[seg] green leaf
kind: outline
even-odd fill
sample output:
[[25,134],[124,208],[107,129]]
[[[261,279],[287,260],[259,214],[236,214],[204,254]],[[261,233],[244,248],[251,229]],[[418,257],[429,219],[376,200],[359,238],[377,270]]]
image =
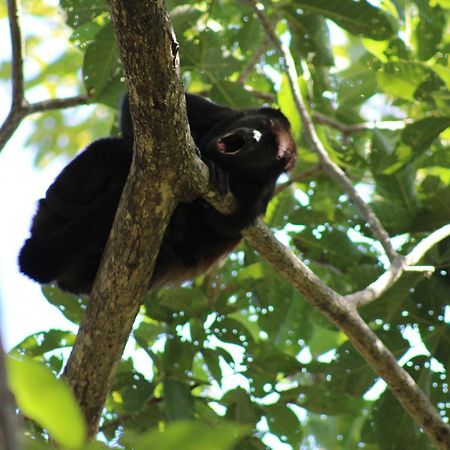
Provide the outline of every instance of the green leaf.
[[299,372],[302,368],[302,366],[295,357],[282,352],[271,343],[263,342],[249,344],[248,350],[252,355],[252,360],[249,364],[249,370],[254,373],[264,374],[267,381],[273,378],[275,380],[278,375],[281,374],[287,375]]
[[419,10],[419,21],[415,30],[415,35],[418,57],[422,60],[427,60],[433,56],[438,51],[446,22],[446,15],[440,6],[431,7],[429,0],[414,0]]
[[204,313],[208,311],[209,307],[204,294],[201,290],[195,287],[189,288],[164,288],[157,291],[149,291],[146,297],[145,304],[148,316],[154,319],[171,323],[176,322],[183,323],[192,318],[202,317]]
[[47,300],[52,304],[57,307],[68,320],[78,324],[83,316],[86,306],[86,300],[80,297],[77,297],[71,294],[66,293],[62,291],[54,285],[46,285],[42,287],[42,291]]
[[439,134],[447,129],[450,125],[450,118],[446,117],[430,117],[428,118],[422,119],[406,126],[402,133],[402,139],[406,144],[410,145],[415,152],[424,152],[439,135]]
[[194,416],[194,403],[190,386],[175,379],[166,376],[163,381],[164,397],[167,415],[169,421],[193,418]]
[[237,34],[236,38],[243,53],[253,56],[254,54],[260,47],[264,38],[264,34],[261,31],[261,24],[257,17],[251,15],[246,22],[241,23],[241,28]]
[[419,189],[419,193],[422,205],[420,210],[413,225],[413,230],[418,231],[430,231],[442,226],[450,222],[450,203],[448,200],[450,197],[450,187],[447,183],[443,183],[439,177],[433,176],[427,176],[420,185]]
[[72,332],[53,329],[48,331],[32,334],[15,346],[12,352],[16,352],[25,354],[30,357],[40,356],[50,351],[61,348],[72,346],[75,340],[75,336]]
[[205,313],[209,308],[207,301],[203,292],[199,289],[193,287],[189,289],[179,288],[164,289],[160,291],[160,304],[176,312],[183,311],[187,317],[198,317]]
[[262,415],[262,411],[258,404],[252,402],[248,393],[243,388],[237,388],[227,392],[222,399],[221,402],[227,406],[226,418],[229,420],[233,420],[240,423],[256,425]]
[[185,4],[184,5],[180,5],[171,10],[170,13],[171,22],[177,36],[181,35],[187,29],[195,26],[198,20],[203,14],[201,10],[194,6]]
[[61,445],[68,448],[79,448],[85,442],[85,427],[82,415],[77,405],[73,393],[63,380],[56,379],[50,369],[29,359],[20,360],[12,357],[7,357],[7,369],[10,388],[14,394],[19,407],[25,415],[33,419],[49,432],[52,437]]
[[235,108],[245,108],[260,107],[260,100],[257,99],[254,94],[244,89],[243,85],[224,80],[217,80],[208,94],[215,102]]
[[345,342],[347,338],[343,332],[335,330],[331,330],[317,325],[314,330],[314,334],[309,342],[310,349],[313,356],[318,356],[329,351],[334,349]]
[[408,100],[414,100],[414,95],[416,90],[419,86],[429,75],[429,69],[421,64],[403,61],[399,61],[395,62],[390,62],[384,65],[381,70],[377,73],[377,79],[383,91],[395,98],[398,97]]
[[163,324],[158,322],[148,322],[143,321],[139,325],[133,332],[133,335],[139,344],[144,348],[149,347],[154,344],[157,339],[164,334],[165,330],[166,330]]
[[120,75],[122,70],[118,51],[112,26],[109,22],[96,34],[94,41],[89,44],[86,50],[83,66],[83,78],[87,92],[95,98],[99,99],[107,91],[109,83],[117,83],[117,79]]
[[[185,70],[195,67],[199,72],[202,79],[208,83],[221,85],[225,81],[234,73],[242,70],[242,63],[230,52],[224,52],[218,49],[223,49],[223,43],[221,40],[222,35],[209,29],[196,34],[197,44],[190,41],[186,41],[181,54],[181,60]],[[227,90],[221,89],[222,96],[227,97]],[[226,104],[233,106],[230,102]]]
[[378,62],[374,63],[374,58],[366,52],[360,59],[356,61],[347,69],[338,73],[337,76],[339,82],[337,89],[339,99],[342,107],[353,108],[353,106],[364,102],[377,92],[378,88],[376,76],[376,70],[378,66]]
[[371,204],[375,212],[384,225],[392,232],[398,233],[403,232],[409,228],[418,213],[420,204],[417,196],[416,187],[415,174],[411,167],[407,166],[391,175],[382,175],[376,176],[376,192],[375,199]]
[[178,376],[184,375],[191,370],[193,358],[196,350],[192,344],[188,342],[182,341],[177,337],[169,336],[166,341],[164,352],[161,356],[162,366],[165,372],[166,373],[180,375]]
[[367,245],[351,241],[346,232],[333,228],[314,232],[307,229],[297,234],[294,239],[296,246],[308,254],[308,258],[326,263],[329,263],[338,268],[344,271],[348,268],[366,262],[375,262],[374,256],[370,251]]
[[263,278],[264,274],[263,266],[261,262],[256,262],[254,263],[249,265],[243,268],[239,273],[239,279],[242,280],[252,279],[255,280]]
[[[277,102],[280,109],[290,122],[292,132],[294,136],[300,136],[302,130],[302,126],[299,115],[296,108],[293,96],[291,90],[289,86],[289,82],[287,76],[283,76],[280,88],[277,95]],[[298,79],[301,87],[303,83],[301,79]]]
[[134,374],[133,379],[130,383],[128,383],[125,389],[122,393],[123,401],[123,407],[125,412],[129,413],[133,413],[140,410],[145,404],[154,391],[154,385],[150,383],[140,374]]
[[324,18],[318,15],[308,13],[300,14],[290,5],[282,8],[288,19],[292,36],[292,46],[301,54],[304,59],[311,59],[312,65],[317,65],[330,66],[334,65],[334,59],[330,40],[329,31]]
[[201,349],[201,353],[204,359],[210,373],[220,386],[222,380],[222,372],[220,366],[219,355],[216,351],[206,348]]
[[[370,367],[367,362],[354,348],[349,341],[347,341],[337,349],[336,356],[326,370],[328,387],[333,393],[344,392],[348,394],[356,400],[362,400],[362,397],[377,380],[377,376]],[[397,328],[392,327],[390,331],[384,331],[378,330],[377,335],[398,359],[409,349],[408,343],[403,337]],[[385,314],[387,322],[390,317],[391,309]],[[387,311],[386,305],[381,311]],[[401,307],[396,307],[397,312]],[[332,393],[330,399],[334,398]],[[353,408],[350,404],[348,408]],[[387,305],[393,308],[395,306]],[[343,404],[343,408],[347,407]],[[375,307],[377,302],[374,302]]]
[[450,68],[444,66],[440,64],[435,64],[430,66],[433,71],[444,81],[448,90],[450,90]]
[[267,419],[270,431],[274,434],[280,437],[282,441],[289,443],[294,448],[299,448],[303,438],[302,427],[296,414],[286,406],[281,404],[277,404],[273,405],[263,407]]
[[21,447],[20,448],[24,450],[47,450],[49,449],[49,445],[45,442],[43,440],[39,441],[33,437],[29,436],[30,435],[23,434],[20,438],[20,443]]
[[251,331],[241,322],[235,319],[230,318],[226,318],[218,322],[217,320],[213,329],[213,331],[220,340],[238,345],[243,345],[244,343],[253,341],[253,337]]
[[249,427],[232,423],[223,422],[213,427],[211,427],[203,422],[185,421],[181,421],[176,423],[168,424],[163,431],[159,431],[153,430],[136,438],[126,437],[123,440],[127,448],[142,449],[173,450],[177,449],[188,450],[198,450],[202,449],[215,450],[229,450],[233,448],[235,443],[249,432]]
[[81,25],[93,19],[99,15],[108,11],[106,0],[60,0],[60,4],[67,14],[67,22],[72,28],[76,28]]
[[332,1],[326,0],[296,0],[292,3],[295,7],[304,9],[326,17],[332,20],[338,25],[347,30],[353,34],[362,36],[377,40],[382,40],[387,39],[393,35],[394,31],[390,17],[380,9],[373,6],[365,0],[356,2],[352,0],[336,0]]
[[415,450],[431,450],[434,448],[428,439],[401,406],[390,390],[386,390],[381,397],[375,404],[373,413],[376,441],[381,449],[388,449],[401,448]]
[[297,401],[300,406],[307,409],[312,412],[319,414],[327,414],[331,415],[340,414],[359,414],[361,409],[367,403],[362,398],[356,397],[337,390],[333,390],[331,383],[325,383],[312,386],[303,386],[286,391],[282,394],[284,398],[300,397]]

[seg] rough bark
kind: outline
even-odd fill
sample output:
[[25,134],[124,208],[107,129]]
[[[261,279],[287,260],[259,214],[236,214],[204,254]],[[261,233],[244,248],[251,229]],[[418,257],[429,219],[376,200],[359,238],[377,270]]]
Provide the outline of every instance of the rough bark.
[[104,255],[76,341],[64,374],[72,387],[87,421],[89,439],[95,436],[104,403],[120,358],[142,300],[147,290],[162,237],[177,200],[187,200],[191,190],[186,168],[195,158],[185,114],[183,89],[178,74],[177,45],[163,1],[133,0],[109,0],[112,21],[118,41],[124,69],[127,76],[132,116],[135,126],[135,145],[133,162]]

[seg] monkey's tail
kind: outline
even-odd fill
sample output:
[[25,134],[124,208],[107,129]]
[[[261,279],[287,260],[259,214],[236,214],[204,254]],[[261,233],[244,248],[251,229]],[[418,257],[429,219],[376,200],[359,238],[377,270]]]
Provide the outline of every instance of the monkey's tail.
[[50,251],[49,246],[44,242],[30,238],[25,241],[24,245],[19,254],[18,261],[20,271],[34,280],[43,284],[48,283],[57,279],[60,270],[60,266],[57,255]]

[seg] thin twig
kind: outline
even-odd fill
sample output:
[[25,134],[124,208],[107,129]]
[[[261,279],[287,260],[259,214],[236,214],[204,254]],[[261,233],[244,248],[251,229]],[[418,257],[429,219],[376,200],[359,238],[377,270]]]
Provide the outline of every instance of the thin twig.
[[365,305],[377,299],[395,283],[401,276],[405,270],[411,270],[418,261],[423,257],[426,252],[440,241],[450,235],[450,224],[444,226],[432,233],[417,244],[413,250],[407,256],[400,256],[393,261],[391,267],[365,289],[345,296],[344,299],[357,308]]
[[27,115],[39,112],[68,108],[83,105],[89,102],[89,98],[87,95],[78,95],[78,96],[56,99],[50,99],[37,102],[31,104],[27,104],[25,108]]
[[12,71],[11,75],[12,89],[12,97],[10,110],[0,129],[0,152],[18,127],[23,119],[28,115],[39,112],[65,108],[86,104],[88,101],[88,97],[84,95],[77,96],[61,99],[53,99],[37,102],[30,104],[26,102],[24,90],[23,61],[22,41],[17,0],[7,0],[11,44],[12,60]]
[[375,129],[393,131],[404,129],[407,124],[411,122],[409,119],[394,121],[380,121],[366,122],[348,125],[320,113],[316,112],[312,114],[312,119],[317,123],[329,126],[345,134],[350,134],[354,132],[370,131]]
[[266,35],[264,40],[256,51],[251,58],[246,66],[242,71],[240,75],[237,80],[238,83],[245,85],[247,79],[262,56],[268,49],[270,45],[270,40]]
[[0,152],[19,126],[22,120],[27,116],[31,114],[53,110],[67,108],[87,104],[89,99],[86,95],[77,96],[59,99],[51,99],[29,104],[25,102],[21,104],[13,100],[12,108],[2,125],[0,129]]
[[269,103],[273,103],[276,101],[276,97],[273,93],[265,92],[254,90],[251,86],[247,85],[243,85],[244,89],[248,92],[255,96],[255,97],[260,99]]
[[23,67],[22,44],[21,32],[19,18],[18,6],[16,0],[7,0],[11,44],[12,56],[12,109],[22,106],[24,99],[24,86]]
[[388,234],[379,220],[372,210],[361,197],[340,167],[332,161],[320,140],[315,129],[303,98],[297,81],[298,77],[294,61],[288,47],[283,44],[276,35],[268,19],[258,5],[257,0],[248,0],[253,4],[254,9],[266,32],[282,56],[296,106],[301,117],[306,132],[311,142],[314,151],[319,155],[323,169],[347,194],[359,210],[361,214],[369,225],[374,236],[379,240],[385,251],[389,259],[392,261],[397,257],[397,253],[393,247]]
[[410,253],[405,257],[407,266],[414,266],[424,255],[428,250],[441,241],[450,235],[450,224],[448,224],[435,231],[418,243]]
[[435,272],[436,269],[435,266],[425,265],[419,265],[421,266],[415,265],[417,266],[406,266],[404,269],[405,272],[422,272],[426,274],[424,275],[429,275]]

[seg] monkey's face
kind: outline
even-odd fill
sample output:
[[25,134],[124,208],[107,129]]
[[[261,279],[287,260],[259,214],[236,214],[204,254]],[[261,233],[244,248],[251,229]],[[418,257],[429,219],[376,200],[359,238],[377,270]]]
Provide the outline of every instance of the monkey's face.
[[292,138],[288,121],[279,111],[266,108],[227,123],[222,123],[220,127],[215,127],[203,143],[206,143],[204,150],[205,155],[224,169],[247,176],[262,175],[271,172],[280,173],[291,168],[293,164],[292,156],[295,152],[295,145]]

